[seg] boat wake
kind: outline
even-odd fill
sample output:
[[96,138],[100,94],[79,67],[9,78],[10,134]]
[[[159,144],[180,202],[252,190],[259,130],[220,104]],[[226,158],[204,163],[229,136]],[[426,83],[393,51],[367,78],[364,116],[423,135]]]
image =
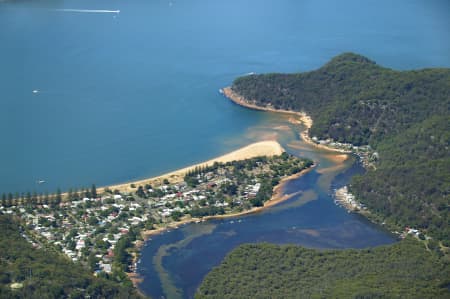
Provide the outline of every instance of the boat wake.
[[119,14],[120,12],[120,10],[99,10],[81,9],[54,9],[54,11],[62,12],[66,12],[83,13],[108,13]]

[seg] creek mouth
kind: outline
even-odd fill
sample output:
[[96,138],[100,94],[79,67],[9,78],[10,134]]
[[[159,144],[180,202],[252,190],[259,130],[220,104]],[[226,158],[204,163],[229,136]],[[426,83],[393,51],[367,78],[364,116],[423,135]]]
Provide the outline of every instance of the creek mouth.
[[[275,136],[290,154],[314,160],[318,166],[304,175],[285,184],[283,194],[297,194],[291,198],[259,213],[231,218],[212,220],[201,223],[192,223],[184,225],[177,229],[154,236],[146,242],[142,249],[137,271],[143,280],[138,286],[141,292],[155,298],[193,298],[196,290],[208,272],[220,263],[229,252],[241,244],[267,242],[277,244],[294,244],[318,249],[333,248],[338,249],[371,247],[395,242],[395,237],[383,229],[357,214],[349,213],[341,207],[335,205],[331,190],[347,185],[353,175],[364,173],[364,169],[354,156],[350,156],[345,160],[339,157],[340,153],[332,153],[307,144],[297,137],[300,127],[287,123],[280,127],[280,122],[287,121],[281,117],[278,121],[264,127],[250,128],[248,133],[254,136],[256,131],[260,134]],[[287,125],[291,130],[286,130]]]

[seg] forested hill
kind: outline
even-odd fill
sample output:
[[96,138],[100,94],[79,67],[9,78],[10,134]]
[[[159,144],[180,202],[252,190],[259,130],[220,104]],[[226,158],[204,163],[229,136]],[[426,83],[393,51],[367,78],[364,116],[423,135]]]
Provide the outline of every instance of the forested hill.
[[275,74],[253,75],[236,79],[232,86],[233,91],[245,97],[248,101],[257,105],[306,112],[312,116],[314,123],[310,131],[311,136],[359,145],[368,144],[379,153],[379,161],[375,170],[369,170],[364,176],[354,178],[351,189],[363,203],[367,205],[375,215],[392,227],[400,228],[410,226],[418,228],[434,238],[443,241],[447,247],[450,243],[449,215],[450,189],[450,157],[449,152],[450,130],[450,69],[428,69],[409,71],[397,71],[385,68],[362,56],[350,53],[345,53],[334,58],[324,66],[314,71],[296,74]]
[[331,250],[321,251],[292,245],[250,244],[243,245],[232,251],[225,259],[220,266],[214,269],[207,275],[196,294],[195,299],[220,298],[448,298],[450,293],[447,287],[449,283],[449,265],[426,251],[423,245],[416,241],[407,239],[391,246],[384,246],[373,249],[355,250]]
[[337,141],[345,141],[356,145],[369,144],[375,145],[386,136],[401,132],[412,125],[434,115],[448,115],[450,100],[450,69],[427,69],[416,71],[396,71],[381,67],[363,56],[347,53],[336,57],[319,69],[314,71],[296,74],[275,74],[253,75],[239,78],[234,81],[231,89],[258,105],[263,106],[271,105],[275,108],[299,111],[304,110],[314,118],[314,125],[310,133],[323,139],[330,137]]

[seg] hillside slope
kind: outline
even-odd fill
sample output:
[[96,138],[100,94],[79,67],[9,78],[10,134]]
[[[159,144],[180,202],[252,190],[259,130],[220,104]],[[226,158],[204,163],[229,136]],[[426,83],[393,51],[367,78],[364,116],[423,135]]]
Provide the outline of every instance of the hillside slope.
[[450,193],[450,157],[449,153],[450,131],[450,69],[429,69],[409,71],[397,71],[381,67],[374,62],[362,56],[351,53],[345,53],[334,58],[324,66],[314,71],[296,74],[275,74],[253,75],[236,79],[232,86],[232,90],[247,99],[250,103],[260,106],[306,112],[312,116],[314,123],[309,135],[324,139],[331,138],[337,141],[361,145],[369,144],[380,155],[376,169],[369,170],[365,175],[354,178],[350,187],[351,191],[367,206],[380,221],[385,221],[391,228],[402,229],[406,226],[417,228],[448,246],[450,245],[449,211]]
[[373,249],[355,250],[330,250],[322,251],[291,245],[280,246],[268,244],[252,244],[242,245],[230,253],[225,259],[220,266],[212,270],[206,277],[196,294],[196,299],[217,298],[448,298],[450,292],[446,287],[450,282],[449,278],[450,273],[448,264],[441,261],[435,256],[426,251],[422,244],[414,240],[407,239],[391,246],[384,246]]

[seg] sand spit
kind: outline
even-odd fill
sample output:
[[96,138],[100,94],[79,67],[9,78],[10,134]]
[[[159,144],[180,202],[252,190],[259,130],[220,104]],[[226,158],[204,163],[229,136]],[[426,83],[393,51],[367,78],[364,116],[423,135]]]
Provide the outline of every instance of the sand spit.
[[[174,171],[155,177],[135,181],[99,188],[98,189],[98,193],[104,192],[105,187],[111,190],[118,190],[122,193],[136,191],[136,189],[139,185],[143,186],[146,184],[155,185],[162,185],[165,178],[167,179],[172,183],[182,182],[185,174],[189,171],[201,166],[210,166],[217,162],[224,163],[239,160],[243,160],[253,158],[259,156],[268,156],[270,157],[282,154],[285,151],[279,143],[275,141],[262,141],[260,142],[254,143],[219,157]],[[131,188],[132,183],[136,188]]]

